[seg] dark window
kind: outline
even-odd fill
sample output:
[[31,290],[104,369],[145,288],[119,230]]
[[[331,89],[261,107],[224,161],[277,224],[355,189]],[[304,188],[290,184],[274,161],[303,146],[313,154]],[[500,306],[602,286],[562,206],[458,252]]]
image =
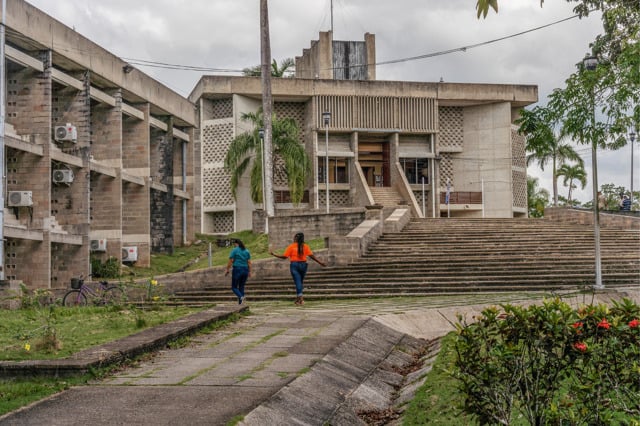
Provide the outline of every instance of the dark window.
[[[329,183],[349,183],[348,163],[348,159],[339,157],[333,158],[329,157]],[[325,170],[325,157],[318,157],[318,183],[326,183]]]
[[424,158],[400,158],[400,162],[402,167],[404,171],[409,184],[422,184],[424,179],[424,183],[427,184],[429,183],[429,178],[428,159]]

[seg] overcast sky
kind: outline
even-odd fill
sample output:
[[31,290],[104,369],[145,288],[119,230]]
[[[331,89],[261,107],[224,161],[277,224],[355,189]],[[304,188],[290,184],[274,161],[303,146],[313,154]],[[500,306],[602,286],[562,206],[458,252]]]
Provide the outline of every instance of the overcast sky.
[[[26,0],[121,58],[237,71],[260,63],[259,20],[259,0]],[[539,0],[501,0],[499,15],[491,11],[486,19],[477,19],[473,0],[333,0],[334,40],[363,40],[365,31],[375,34],[377,62],[382,62],[450,50],[498,39],[552,23],[573,16],[572,4],[562,0],[546,1],[541,9]],[[498,42],[430,58],[377,66],[378,80],[439,81],[470,83],[509,83],[538,85],[540,102],[544,104],[549,93],[556,87],[560,87],[589,49],[588,44],[603,30],[599,13],[584,19],[575,19]],[[269,11],[272,57],[277,60],[300,55],[321,32],[331,29],[331,0],[269,0]],[[631,155],[629,145],[618,152],[598,152],[599,185],[610,183],[630,187]],[[203,72],[198,72],[136,66],[184,96],[188,96]],[[591,154],[588,146],[580,146],[576,148],[584,159],[588,178],[587,187],[573,192],[583,203],[591,199]],[[541,172],[536,166],[528,169],[530,175],[540,178],[541,186],[551,190],[550,164]],[[640,190],[640,144],[636,144],[634,155],[634,190]],[[239,75],[237,72],[207,72],[211,74]],[[566,197],[568,192],[559,182],[559,193]]]

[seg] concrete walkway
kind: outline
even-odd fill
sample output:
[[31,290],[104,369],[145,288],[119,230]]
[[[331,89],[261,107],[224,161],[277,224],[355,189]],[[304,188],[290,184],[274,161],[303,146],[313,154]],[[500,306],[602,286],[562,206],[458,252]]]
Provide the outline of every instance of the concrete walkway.
[[[502,294],[473,297],[372,299],[344,302],[331,301],[310,303],[297,308],[291,303],[249,303],[251,315],[211,333],[194,337],[186,347],[159,351],[156,356],[89,386],[76,387],[0,418],[0,425],[224,425],[238,416],[244,416],[243,425],[301,424],[322,424],[333,415],[334,424],[348,424],[352,420],[336,421],[335,407],[369,377],[376,363],[381,363],[408,336],[428,339],[442,335],[451,330],[457,314],[472,315],[486,305],[507,302],[527,304],[541,299],[539,295]],[[594,302],[608,302],[611,297],[618,298],[620,294],[600,294]],[[592,303],[582,297],[568,300],[571,304]],[[640,302],[640,295],[630,295]]]

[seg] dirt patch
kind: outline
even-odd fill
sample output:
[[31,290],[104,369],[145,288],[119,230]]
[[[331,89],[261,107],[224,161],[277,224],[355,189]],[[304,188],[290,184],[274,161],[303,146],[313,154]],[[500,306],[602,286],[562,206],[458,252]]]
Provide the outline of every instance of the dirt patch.
[[367,425],[374,426],[380,426],[387,425],[393,421],[400,419],[400,413],[396,410],[392,408],[388,408],[384,410],[366,411],[361,411],[357,413],[358,417],[364,421]]

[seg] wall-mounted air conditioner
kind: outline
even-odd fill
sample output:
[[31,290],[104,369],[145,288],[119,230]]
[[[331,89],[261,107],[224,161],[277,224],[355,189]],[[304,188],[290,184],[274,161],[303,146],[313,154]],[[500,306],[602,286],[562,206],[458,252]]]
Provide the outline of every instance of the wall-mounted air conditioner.
[[56,126],[54,132],[54,137],[56,141],[70,141],[75,143],[77,140],[77,130],[75,126],[69,123],[64,126]]
[[127,247],[122,247],[122,262],[136,262],[138,258],[138,247],[134,246],[129,246]]
[[9,191],[8,196],[8,206],[12,207],[33,206],[32,191]]
[[107,248],[107,240],[105,239],[96,239],[90,241],[90,249],[91,251],[100,252],[105,252]]
[[52,177],[53,183],[60,183],[69,184],[73,182],[74,178],[74,174],[72,170],[66,169],[57,169],[53,171]]

